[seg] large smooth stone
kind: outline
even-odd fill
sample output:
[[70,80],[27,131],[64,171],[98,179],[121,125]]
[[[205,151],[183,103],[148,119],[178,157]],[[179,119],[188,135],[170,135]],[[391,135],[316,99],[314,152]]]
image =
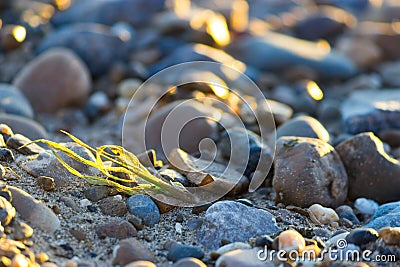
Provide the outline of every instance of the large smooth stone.
[[18,74],[13,82],[24,94],[29,100],[36,111],[43,112],[54,112],[64,107],[81,105],[85,103],[91,89],[91,79],[90,74],[86,66],[79,57],[74,54],[71,50],[63,48],[55,48],[45,52],[33,60],[22,69]]
[[51,209],[46,206],[43,202],[39,201],[34,198],[29,194],[21,189],[13,186],[9,186],[9,190],[12,195],[12,204],[23,219],[27,221],[32,225],[40,229],[50,233],[53,233],[62,226],[58,218]]
[[348,182],[346,171],[337,152],[328,144],[318,139],[295,137],[281,137],[277,142],[277,151],[275,161],[275,171],[273,179],[273,187],[276,194],[276,200],[285,204],[303,207],[308,207],[316,203],[328,207],[336,207],[343,204],[347,196]]
[[226,239],[235,242],[242,242],[252,237],[263,234],[274,234],[281,229],[277,226],[274,216],[270,213],[264,210],[253,208],[237,202],[231,201],[219,201],[207,209],[202,227],[197,234],[197,240],[207,248],[216,249],[220,246],[221,239]]
[[390,157],[384,150],[383,143],[372,133],[361,133],[339,144],[336,149],[340,156],[346,169],[349,179],[349,193],[348,197],[353,200],[357,198],[364,197],[382,203],[399,200],[400,198],[400,166],[399,161]]

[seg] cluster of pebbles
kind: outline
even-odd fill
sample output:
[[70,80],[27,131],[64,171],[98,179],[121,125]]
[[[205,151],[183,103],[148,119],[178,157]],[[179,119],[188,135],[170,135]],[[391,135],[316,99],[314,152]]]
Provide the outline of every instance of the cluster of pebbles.
[[[399,2],[386,0],[344,1],[340,0],[230,1],[194,0],[113,0],[95,1],[73,0],[0,0],[0,175],[0,266],[66,266],[148,266],[199,267],[320,266],[399,266],[400,255],[400,49]],[[187,187],[202,186],[220,178],[232,190],[219,201],[192,208],[173,207],[144,194],[126,195],[109,186],[91,184],[67,172],[49,148],[30,141],[43,138],[63,143],[75,153],[88,160],[97,160],[89,150],[67,139],[59,130],[66,130],[94,147],[106,144],[122,144],[121,132],[130,137],[122,143],[152,172],[165,181],[178,182]],[[209,61],[224,64],[244,73],[255,82],[266,99],[259,99],[231,75],[187,68],[140,90],[141,82],[167,67],[190,61]],[[168,114],[179,105],[180,109],[173,115],[176,122],[184,121],[189,113],[198,118],[180,133],[180,147],[163,151],[158,137]],[[192,79],[217,81],[234,87],[247,106],[232,91],[222,94],[209,85],[196,82],[176,86],[156,102],[173,80],[180,83]],[[201,141],[206,138],[215,141],[218,152],[212,165],[198,152]],[[60,154],[61,158],[81,173],[98,176],[100,172]],[[228,162],[246,165],[237,182],[230,180],[238,171],[224,172]],[[276,131],[263,128],[256,118],[266,119],[274,117]],[[265,180],[254,193],[248,190],[253,178],[262,176]],[[359,258],[329,257],[331,251],[368,256]],[[259,163],[272,168],[259,174],[255,166]],[[283,251],[282,257],[265,257],[269,251]],[[249,149],[248,160],[230,155],[241,155]],[[144,139],[152,150],[145,151],[141,145]],[[261,130],[267,130],[267,136],[260,137]]]

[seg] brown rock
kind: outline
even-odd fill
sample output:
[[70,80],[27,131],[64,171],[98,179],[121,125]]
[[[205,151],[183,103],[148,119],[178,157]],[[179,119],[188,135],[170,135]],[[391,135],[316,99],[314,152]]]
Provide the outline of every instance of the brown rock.
[[349,192],[348,196],[351,200],[362,197],[369,198],[381,203],[396,201],[400,198],[400,163],[385,153],[382,142],[372,133],[361,133],[339,144],[336,149],[340,156],[346,169],[349,179]]
[[346,37],[341,39],[340,39],[336,47],[339,51],[351,58],[357,66],[363,68],[367,68],[375,64],[379,63],[383,56],[380,48],[372,41],[366,38],[352,37]]
[[40,176],[36,178],[35,181],[38,186],[47,191],[51,191],[55,190],[56,186],[54,179],[50,177],[44,176]]
[[318,139],[295,137],[281,137],[277,143],[277,150],[275,162],[275,171],[273,181],[273,186],[276,193],[276,200],[285,204],[290,204],[302,207],[307,207],[316,203],[330,207],[336,207],[342,204],[346,198],[347,194],[348,181],[346,172],[338,154],[330,145]]
[[75,237],[76,239],[80,241],[85,240],[86,240],[86,234],[82,229],[76,228],[78,229],[71,229],[70,231],[71,235]]
[[386,130],[380,131],[378,135],[380,139],[388,144],[393,147],[400,147],[400,130],[393,129],[390,129]]
[[379,228],[378,234],[379,232],[379,237],[384,240],[384,242],[388,245],[400,246],[400,227],[393,227],[395,228],[389,227],[385,227],[380,229]]
[[96,234],[100,237],[110,237],[119,239],[123,239],[136,236],[137,232],[134,226],[128,222],[124,220],[117,218],[113,218],[108,221],[108,222],[101,224],[100,225],[96,227]]
[[25,66],[20,73],[18,73],[13,83],[17,87],[22,91],[29,100],[35,110],[42,112],[53,112],[63,107],[83,104],[87,98],[91,88],[91,80],[89,72],[85,64],[71,50],[64,48],[55,48],[49,50],[42,54]]
[[154,261],[154,256],[147,246],[138,240],[134,238],[129,238],[120,241],[118,245],[114,249],[114,255],[113,264],[119,264],[120,266],[124,266],[129,263],[136,261]]
[[115,197],[107,197],[99,202],[99,206],[104,215],[118,216],[122,216],[127,213],[128,210],[124,201],[116,199]]

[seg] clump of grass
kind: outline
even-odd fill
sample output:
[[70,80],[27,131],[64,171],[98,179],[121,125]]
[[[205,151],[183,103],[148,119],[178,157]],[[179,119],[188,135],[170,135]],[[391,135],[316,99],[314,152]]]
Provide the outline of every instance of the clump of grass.
[[[192,197],[190,193],[186,190],[184,186],[176,182],[166,182],[154,176],[141,164],[136,156],[122,147],[117,145],[105,145],[95,148],[91,147],[68,132],[61,131],[79,145],[86,148],[93,153],[95,157],[95,161],[88,160],[77,154],[62,144],[44,139],[35,140],[33,143],[43,143],[49,146],[51,150],[60,163],[71,173],[76,176],[85,180],[91,184],[96,185],[105,185],[116,188],[119,191],[129,195],[140,193],[160,193],[178,199],[187,199]],[[98,169],[104,176],[95,176],[83,174],[69,165],[60,157],[59,152],[63,153],[74,160],[91,167]],[[121,184],[125,182],[137,184],[132,187]],[[124,174],[122,178],[116,175],[117,173]]]

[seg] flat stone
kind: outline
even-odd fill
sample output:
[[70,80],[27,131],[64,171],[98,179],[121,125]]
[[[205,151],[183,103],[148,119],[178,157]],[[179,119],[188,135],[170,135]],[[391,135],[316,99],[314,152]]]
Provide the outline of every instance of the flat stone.
[[113,216],[122,216],[127,213],[128,210],[124,201],[116,199],[115,197],[108,197],[98,202],[99,206],[103,214]]
[[149,196],[141,194],[137,194],[128,198],[126,202],[126,206],[129,212],[134,215],[142,219],[143,223],[148,226],[153,226],[158,223],[159,223],[160,219],[160,214],[159,210],[157,206],[154,202]]
[[364,132],[373,132],[377,134],[383,130],[390,129],[400,129],[400,90],[368,90],[356,91],[350,94],[343,103],[341,108],[343,120],[346,132],[352,134],[356,134]]
[[177,47],[170,53],[164,58],[160,60],[155,64],[151,66],[149,71],[151,76],[152,75],[168,67],[178,64],[186,62],[199,61],[203,61],[218,62],[228,66],[244,67],[244,64],[227,53],[222,50],[209,46],[202,44],[196,44],[185,44]]
[[32,140],[34,140],[44,138],[46,139],[48,136],[46,131],[42,125],[41,125],[37,122],[27,118],[19,116],[7,114],[0,114],[0,122],[6,124],[12,128],[15,133],[19,133],[22,134]]
[[320,45],[316,42],[310,42],[295,38],[282,34],[269,31],[262,36],[248,36],[230,44],[227,49],[228,53],[247,64],[263,71],[281,71],[286,69],[290,66],[302,66],[310,68],[318,73],[320,77],[333,79],[338,78],[347,78],[355,74],[356,70],[354,63],[349,59],[336,51]]
[[111,190],[110,187],[101,185],[99,186],[91,186],[84,189],[84,194],[86,198],[93,202],[96,202],[106,197],[107,197]]
[[13,186],[9,186],[9,190],[12,195],[12,205],[14,206],[21,218],[28,222],[32,225],[39,228],[44,231],[49,233],[53,233],[60,228],[61,224],[58,218],[51,209],[47,207],[44,203],[37,200],[30,195],[26,192],[18,188]]
[[29,100],[35,110],[41,112],[53,112],[65,107],[82,105],[86,100],[91,89],[91,78],[88,70],[86,66],[78,56],[69,49],[61,48],[55,48],[49,50],[35,58],[20,71],[15,78],[13,84],[20,89]]
[[33,110],[29,102],[20,90],[16,87],[10,84],[0,83],[0,110],[6,113],[29,118],[32,119],[34,115]]
[[380,203],[383,203],[398,200],[400,196],[400,191],[397,189],[400,188],[400,166],[398,161],[392,158],[384,152],[383,143],[372,133],[362,133],[350,138],[336,146],[336,150],[340,156],[346,169],[349,180],[349,192],[348,197],[352,200],[362,197],[374,200]]
[[328,131],[325,128],[319,121],[311,117],[307,116],[301,116],[292,119],[283,124],[277,128],[276,135],[277,139],[283,136],[295,136],[300,137],[317,138],[325,142],[329,142],[330,138]]
[[118,245],[114,248],[113,257],[113,264],[119,264],[120,266],[124,266],[131,262],[143,260],[141,261],[154,261],[154,256],[147,246],[140,241],[134,238],[129,238],[120,241]]
[[197,240],[207,248],[215,249],[219,247],[222,239],[226,239],[235,242],[243,242],[252,237],[263,234],[273,234],[279,231],[280,229],[276,224],[274,216],[266,211],[250,207],[237,202],[229,201],[219,201],[211,206],[207,211],[202,225],[196,236]]
[[202,249],[198,247],[195,246],[185,245],[178,243],[173,243],[168,252],[167,259],[172,261],[175,262],[184,258],[192,257],[195,258],[201,259],[204,257],[204,253]]
[[276,200],[285,204],[306,207],[316,203],[328,207],[336,207],[343,204],[347,196],[347,191],[348,183],[346,171],[337,152],[328,144],[318,139],[299,137],[281,137],[277,143],[277,149],[275,161],[275,171],[273,181],[273,187],[276,193]]
[[[22,154],[27,155],[31,155],[38,154],[44,151],[45,150],[36,144],[29,144],[33,141],[28,138],[20,134],[16,134],[8,138],[8,139],[6,143],[8,147],[14,148]],[[20,147],[23,146],[25,146],[24,147]],[[28,145],[26,146],[23,145]]]
[[97,226],[95,230],[96,234],[100,237],[108,237],[120,239],[124,239],[137,236],[137,232],[133,225],[128,222],[125,220],[117,218],[113,218],[109,220],[108,221]]
[[[22,169],[23,169],[31,175],[35,177],[44,176],[48,176],[53,178],[55,182],[57,187],[62,187],[69,186],[72,181],[76,181],[81,179],[73,175],[63,166],[50,150],[46,150],[38,154],[40,155],[33,159],[27,158],[22,158],[22,157],[17,160]],[[62,160],[63,160],[70,166],[81,173],[87,175],[96,176],[99,174],[99,170],[79,162],[69,157],[65,154],[61,152],[57,152]],[[95,161],[93,154],[87,149],[75,143],[65,143],[65,146],[80,156],[88,160]]]

